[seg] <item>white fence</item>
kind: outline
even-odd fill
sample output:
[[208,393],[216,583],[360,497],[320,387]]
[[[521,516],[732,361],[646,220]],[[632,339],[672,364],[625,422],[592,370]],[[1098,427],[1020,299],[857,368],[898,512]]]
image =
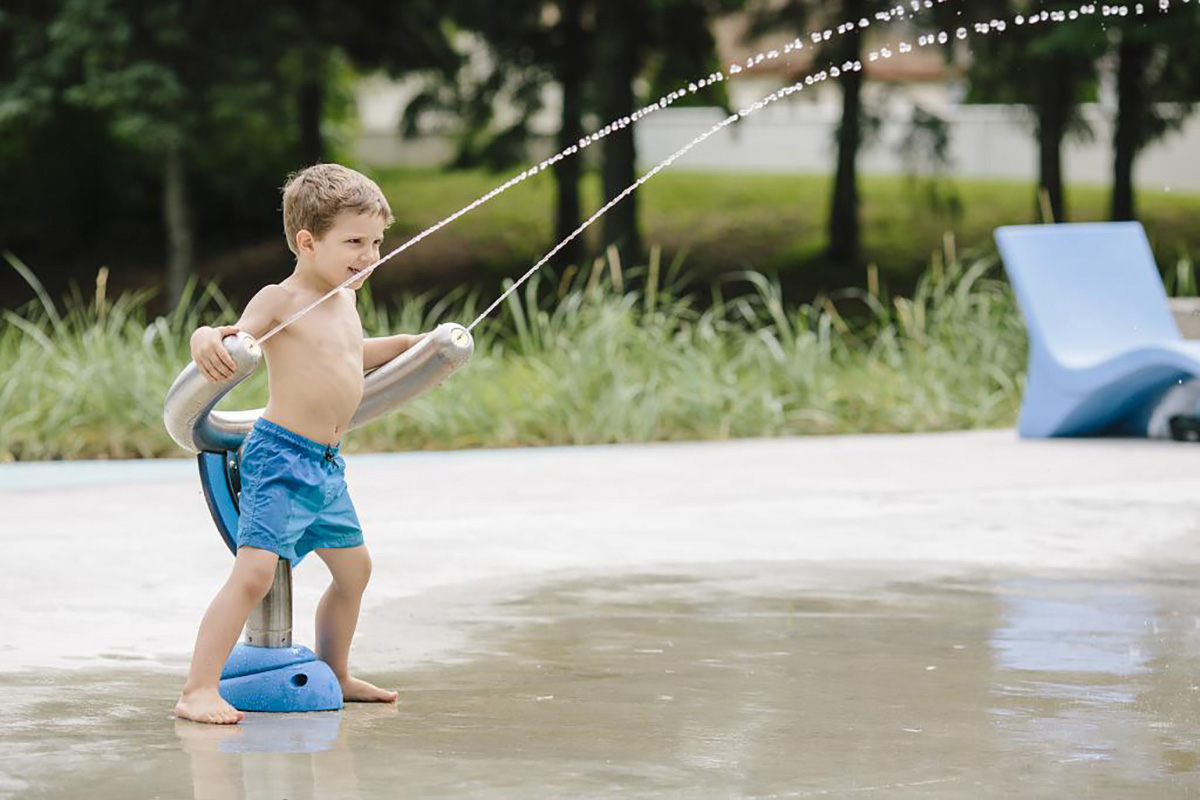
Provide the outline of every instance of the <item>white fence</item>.
[[[779,173],[829,173],[834,163],[833,135],[839,120],[836,106],[783,100],[718,133],[677,162],[680,168],[698,170],[759,171]],[[948,127],[951,170],[956,177],[991,177],[1031,181],[1037,176],[1037,149],[1027,109],[1016,106],[963,106],[940,112]],[[1200,191],[1200,113],[1177,131],[1158,141],[1141,154],[1136,164],[1135,183],[1145,191]],[[663,110],[644,119],[635,129],[639,158],[645,168],[658,162],[723,118],[719,109],[680,108]],[[362,160],[377,165],[431,165],[444,162],[450,155],[449,143],[438,139],[402,141],[378,114],[366,119],[356,147]],[[1084,113],[1094,133],[1090,141],[1069,140],[1064,150],[1064,169],[1069,183],[1108,185],[1112,174],[1112,112],[1097,106],[1088,106]],[[901,109],[890,113],[872,144],[862,154],[860,164],[862,174],[905,174],[907,168],[896,146],[909,128],[910,113]],[[545,142],[537,150],[550,152]]]
[[[804,103],[780,104],[766,108],[713,136],[676,163],[691,169],[816,173],[830,172],[834,165],[833,135],[839,120],[836,109]],[[958,177],[990,177],[1034,180],[1037,175],[1037,147],[1027,110],[1016,106],[957,106],[941,114],[948,126],[951,170]],[[1200,116],[1188,120],[1180,131],[1169,134],[1142,153],[1136,164],[1135,183],[1147,191],[1200,191]],[[672,109],[649,116],[637,130],[639,158],[647,165],[656,163],[722,118],[719,109]],[[1112,176],[1112,115],[1096,106],[1087,107],[1084,114],[1094,133],[1089,143],[1070,138],[1063,151],[1065,176],[1069,183],[1109,184]],[[865,174],[903,174],[907,169],[896,147],[910,126],[908,113],[893,113],[882,125],[874,143],[861,154],[860,169]]]

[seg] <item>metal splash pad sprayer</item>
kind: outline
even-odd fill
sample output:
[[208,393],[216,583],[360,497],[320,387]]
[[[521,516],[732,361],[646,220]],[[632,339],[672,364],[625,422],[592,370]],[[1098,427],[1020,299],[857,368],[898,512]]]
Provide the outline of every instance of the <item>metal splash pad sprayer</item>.
[[[219,688],[221,696],[238,710],[280,712],[338,710],[343,704],[342,690],[331,668],[317,658],[312,650],[292,642],[292,577],[290,561],[280,557],[271,589],[247,618],[244,640],[235,646],[223,668]],[[197,455],[201,485],[216,528],[230,551],[235,554],[239,509],[241,446],[263,410],[216,411],[221,399],[258,369],[264,355],[258,341],[243,332],[223,339],[238,368],[231,377],[218,383],[208,380],[193,361],[181,371],[167,393],[164,412],[165,427],[178,445]],[[455,323],[443,323],[402,354],[365,376],[363,398],[347,429],[359,428],[438,386],[471,358],[475,344],[467,329]]]

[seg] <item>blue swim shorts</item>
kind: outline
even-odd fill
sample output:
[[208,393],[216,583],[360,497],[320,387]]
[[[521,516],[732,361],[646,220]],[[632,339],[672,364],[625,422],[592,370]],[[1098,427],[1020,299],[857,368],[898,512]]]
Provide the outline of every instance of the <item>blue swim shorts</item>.
[[319,443],[260,417],[244,443],[241,460],[239,509],[240,515],[236,539],[238,547],[249,546],[272,552],[296,565],[312,550],[320,548],[345,548],[359,546],[364,542],[359,521],[345,482],[345,462],[338,454],[338,446]]

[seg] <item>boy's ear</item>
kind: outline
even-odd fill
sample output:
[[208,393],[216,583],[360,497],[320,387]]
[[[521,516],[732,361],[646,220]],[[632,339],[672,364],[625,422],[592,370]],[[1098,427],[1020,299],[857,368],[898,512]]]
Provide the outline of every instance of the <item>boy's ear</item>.
[[310,252],[313,250],[315,239],[311,232],[306,229],[302,229],[296,233],[295,241],[297,252]]

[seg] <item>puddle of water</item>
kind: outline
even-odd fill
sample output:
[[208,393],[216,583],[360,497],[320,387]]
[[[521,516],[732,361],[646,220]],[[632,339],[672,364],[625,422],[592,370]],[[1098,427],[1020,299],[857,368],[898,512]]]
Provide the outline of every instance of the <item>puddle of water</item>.
[[[487,599],[469,585],[442,592],[443,624],[462,633],[467,643],[453,658],[368,677],[402,691],[400,708],[356,705],[328,715],[249,715],[241,727],[216,729],[170,718],[182,676],[126,670],[0,676],[0,711],[5,719],[0,752],[0,796],[160,798],[369,798],[386,796],[809,797],[872,794],[889,797],[1129,796],[1200,794],[1200,640],[1195,589],[1185,581],[988,576],[898,583],[825,571],[818,565],[741,564],[733,567],[638,574],[575,575]],[[382,612],[397,620],[396,646],[403,648],[408,600]]]

